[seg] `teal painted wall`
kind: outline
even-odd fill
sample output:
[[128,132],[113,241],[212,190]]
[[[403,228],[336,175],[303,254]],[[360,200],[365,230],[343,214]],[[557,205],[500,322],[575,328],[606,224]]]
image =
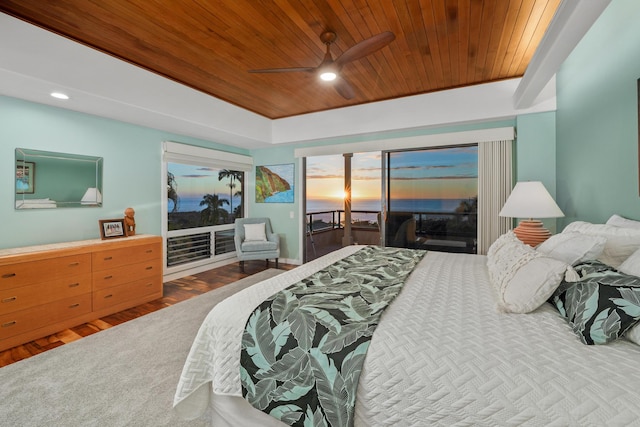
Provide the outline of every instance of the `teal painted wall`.
[[[557,199],[556,188],[556,112],[547,112],[517,116],[517,140],[515,148],[515,173],[516,181],[541,181],[554,199]],[[543,219],[544,226],[554,233],[557,229],[557,219]]]
[[294,203],[256,203],[255,192],[255,179],[251,179],[247,187],[249,198],[249,216],[256,217],[266,217],[270,218],[274,232],[281,236],[281,258],[302,260],[302,256],[299,239],[300,235],[299,224],[301,220],[300,216],[301,196],[300,172],[301,162],[293,156],[293,146],[277,146],[251,151],[255,166],[262,166],[294,163]]
[[598,223],[606,221],[612,213],[617,213],[630,218],[640,219],[640,199],[638,193],[638,103],[637,80],[640,76],[640,27],[637,22],[640,15],[640,3],[636,0],[614,0],[608,7],[563,64],[557,75],[557,190],[559,205],[566,215],[562,222],[563,226],[577,219]]
[[[98,219],[122,218],[124,209],[129,206],[134,207],[136,213],[137,233],[161,235],[161,194],[163,180],[161,176],[161,143],[168,140],[243,154],[249,153],[245,150],[71,111],[0,96],[0,184],[0,249],[58,242],[99,238]],[[14,150],[19,147],[40,150],[104,157],[103,190],[103,208],[67,208],[18,211],[14,209]]]

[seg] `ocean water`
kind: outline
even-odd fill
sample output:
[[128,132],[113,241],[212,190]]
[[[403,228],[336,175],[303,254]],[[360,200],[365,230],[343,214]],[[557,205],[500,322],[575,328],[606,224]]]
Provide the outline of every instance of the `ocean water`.
[[[454,212],[461,202],[469,199],[393,199],[389,207],[391,211],[396,211],[411,212],[418,213],[422,212],[439,213],[447,213]],[[324,211],[344,210],[344,207],[341,199],[308,199],[306,207],[307,213],[312,213]],[[352,201],[352,211],[372,211],[377,212],[381,210],[381,201],[376,199],[360,199]],[[203,197],[182,197],[179,202],[179,208],[178,212],[198,212],[206,207],[199,204]],[[269,198],[269,202],[282,203],[289,199],[290,195],[289,192],[281,192]],[[233,208],[237,207],[242,201],[240,197],[233,197]],[[221,207],[230,213],[230,206],[226,204]],[[169,201],[168,209],[171,211],[173,207],[172,201]],[[218,195],[222,199],[229,200],[229,196]]]
[[[455,211],[462,201],[466,201],[469,199],[393,199],[388,207],[389,210],[419,213],[421,212],[438,213],[450,213]],[[324,211],[343,210],[344,206],[341,200],[311,199],[307,199],[306,212],[311,213]],[[374,199],[362,199],[352,201],[352,211],[381,211],[381,201]]]
[[[178,212],[199,212],[203,210],[207,206],[200,206],[200,202],[202,201],[202,196],[197,197],[180,197],[178,207],[179,207]],[[232,201],[233,203],[233,209],[235,209],[242,201],[241,197],[233,197]],[[231,207],[229,204],[225,204],[221,207],[228,212],[231,212]],[[168,210],[170,213],[173,208],[173,203],[170,199],[168,202]],[[229,201],[229,196],[218,195],[219,198],[225,200]]]

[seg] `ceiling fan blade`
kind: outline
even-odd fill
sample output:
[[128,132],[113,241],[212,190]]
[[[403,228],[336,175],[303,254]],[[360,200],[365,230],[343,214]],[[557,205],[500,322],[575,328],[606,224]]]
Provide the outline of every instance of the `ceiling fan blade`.
[[384,47],[395,40],[395,36],[391,31],[387,31],[371,37],[360,42],[348,49],[335,61],[338,66],[341,67],[345,64],[360,59]]
[[338,77],[336,81],[334,82],[334,86],[337,92],[345,99],[349,100],[355,97],[355,92],[352,86],[342,77]]
[[316,70],[316,67],[292,67],[290,68],[280,68],[260,69],[256,69],[247,71],[250,73],[272,73],[295,72],[312,72]]

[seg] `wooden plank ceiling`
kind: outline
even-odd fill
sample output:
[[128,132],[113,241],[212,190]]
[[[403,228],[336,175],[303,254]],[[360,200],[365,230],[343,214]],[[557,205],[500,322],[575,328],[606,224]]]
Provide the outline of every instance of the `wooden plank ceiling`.
[[[560,0],[251,0],[55,0],[1,0],[0,11],[4,12],[231,103],[272,119],[506,79],[522,76],[559,5]],[[318,36],[328,30],[335,32],[338,38],[330,48],[334,59],[358,42],[385,31],[392,31],[396,37],[391,43],[374,53],[344,66],[340,74],[354,88],[355,96],[350,100],[344,99],[331,87],[332,83],[321,82],[315,73],[301,72],[261,74],[248,73],[252,69],[291,67],[315,67],[322,62],[326,48]]]

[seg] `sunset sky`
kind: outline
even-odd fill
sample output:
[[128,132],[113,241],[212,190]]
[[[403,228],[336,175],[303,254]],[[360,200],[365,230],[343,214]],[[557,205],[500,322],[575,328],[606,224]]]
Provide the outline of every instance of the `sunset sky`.
[[[394,197],[400,199],[416,198],[431,199],[462,199],[477,196],[477,146],[418,151],[391,153],[391,190]],[[344,182],[343,173],[344,159],[342,155],[307,158],[307,197],[311,199],[342,199]],[[381,152],[354,154],[352,161],[352,198],[379,199],[381,186],[380,178]]]
[[[177,163],[169,163],[168,167],[168,171],[174,174],[175,179],[178,185],[178,193],[180,197],[200,197],[205,194],[216,194],[221,196],[226,195],[228,197],[230,190],[228,186],[229,179],[218,180],[218,174],[219,170],[203,166],[186,165]],[[239,187],[233,190],[235,191],[239,190]]]
[[[463,199],[477,196],[477,146],[451,148],[391,153],[391,182],[390,186],[393,198],[398,199]],[[344,194],[344,157],[340,155],[307,157],[307,198],[315,200],[331,200],[341,206]],[[203,194],[218,194],[220,198],[229,199],[229,179],[218,180],[218,170],[206,167],[169,163],[169,171],[173,173],[178,185],[178,194],[185,203],[187,198],[196,197],[200,200]],[[380,170],[381,166],[381,152],[355,153],[352,160],[352,200],[380,200],[381,186]],[[238,182],[234,192],[241,190]],[[194,210],[201,209],[195,204]]]

